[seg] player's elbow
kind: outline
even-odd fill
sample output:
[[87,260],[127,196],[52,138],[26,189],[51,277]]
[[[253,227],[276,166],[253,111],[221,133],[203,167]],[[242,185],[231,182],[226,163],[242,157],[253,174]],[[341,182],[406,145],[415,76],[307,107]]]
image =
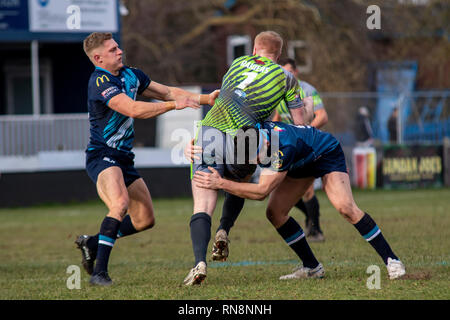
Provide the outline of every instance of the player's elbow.
[[271,190],[269,185],[267,185],[262,186],[255,196],[255,198],[254,200],[262,201],[263,200],[269,195]]
[[267,194],[266,194],[259,193],[255,195],[253,199],[253,200],[262,201],[267,197]]
[[137,101],[134,101],[130,106],[128,110],[129,110],[127,116],[132,117],[130,118],[141,119],[143,118],[142,113],[141,111],[140,113],[139,103],[138,105]]

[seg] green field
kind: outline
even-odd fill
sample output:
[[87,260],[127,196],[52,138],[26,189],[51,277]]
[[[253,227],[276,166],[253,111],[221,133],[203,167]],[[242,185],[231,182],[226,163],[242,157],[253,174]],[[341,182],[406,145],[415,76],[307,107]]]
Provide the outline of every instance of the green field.
[[[208,278],[201,286],[185,287],[181,283],[194,262],[188,225],[192,208],[192,199],[156,199],[154,203],[156,212],[156,227],[139,234],[118,240],[112,252],[108,271],[115,284],[107,289],[89,286],[89,276],[81,270],[81,289],[69,290],[66,285],[68,265],[80,265],[80,253],[73,243],[77,234],[96,234],[106,210],[101,202],[61,205],[46,205],[27,208],[0,209],[0,299],[250,299],[437,299],[450,299],[450,189],[434,190],[394,191],[355,191],[355,199],[360,207],[371,214],[396,253],[406,265],[407,275],[401,280],[389,281],[384,264],[369,244],[364,241],[357,231],[334,211],[323,192],[317,192],[321,207],[322,226],[326,239],[325,243],[311,243],[313,250],[326,269],[326,277],[322,279],[279,281],[278,277],[291,271],[297,263],[296,257],[265,218],[265,202],[247,201],[242,214],[230,234],[230,257],[226,263],[208,262]],[[369,290],[365,284],[369,275],[365,272],[370,265],[378,265],[381,270],[381,289]],[[213,218],[212,232],[213,236],[220,218],[221,198]],[[294,208],[290,213],[303,225],[303,214]]]

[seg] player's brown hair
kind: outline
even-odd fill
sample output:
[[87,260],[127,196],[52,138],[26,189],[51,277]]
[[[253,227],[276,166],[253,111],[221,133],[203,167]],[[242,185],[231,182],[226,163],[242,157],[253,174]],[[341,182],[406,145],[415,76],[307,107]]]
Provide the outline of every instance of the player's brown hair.
[[109,40],[113,38],[111,33],[93,32],[83,40],[83,47],[84,51],[89,58],[90,56],[92,51],[102,45],[105,40]]
[[254,41],[255,47],[258,50],[264,51],[269,54],[279,56],[281,52],[283,45],[283,40],[281,36],[277,33],[273,31],[263,31],[256,36]]

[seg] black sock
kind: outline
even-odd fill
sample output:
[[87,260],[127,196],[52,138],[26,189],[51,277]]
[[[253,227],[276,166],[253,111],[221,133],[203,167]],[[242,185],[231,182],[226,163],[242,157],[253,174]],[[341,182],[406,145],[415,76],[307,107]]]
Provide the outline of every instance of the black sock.
[[230,229],[233,227],[234,223],[238,217],[245,203],[245,199],[236,196],[225,192],[225,198],[222,211],[222,215],[220,220],[220,224],[217,230],[223,229],[229,234]]
[[354,225],[355,227],[367,242],[369,242],[376,251],[382,258],[386,265],[388,258],[390,258],[398,260],[398,258],[393,252],[388,243],[383,236],[379,228],[369,214],[365,213],[361,220]]
[[200,261],[204,261],[206,264],[206,253],[211,236],[211,217],[205,212],[199,212],[191,216],[190,225],[190,231],[193,248],[195,259],[195,265],[197,265]]
[[299,224],[290,216],[286,223],[276,230],[291,248],[299,257],[302,261],[304,266],[310,268],[316,268],[319,264],[307,242],[303,231]]
[[96,264],[94,270],[94,274],[98,274],[100,272],[107,272],[108,268],[108,263],[110,254],[115,242],[117,235],[121,222],[118,220],[107,216],[103,221],[100,228],[100,232],[98,238],[98,248],[96,258]]
[[308,217],[310,219],[311,223],[311,227],[312,231],[317,231],[322,233],[319,222],[320,210],[319,203],[316,196],[314,195],[311,199],[305,202],[304,203],[305,206],[307,211]]
[[[128,214],[123,220],[121,224],[116,238],[118,238],[128,236],[134,234],[138,232],[134,227],[132,223],[131,218]],[[95,256],[97,254],[99,235],[99,233],[94,236],[91,236],[87,241],[87,245],[89,249],[93,250]]]
[[131,219],[130,214],[126,215],[124,219],[123,219],[118,232],[117,238],[128,236],[134,234],[138,232],[133,225]]

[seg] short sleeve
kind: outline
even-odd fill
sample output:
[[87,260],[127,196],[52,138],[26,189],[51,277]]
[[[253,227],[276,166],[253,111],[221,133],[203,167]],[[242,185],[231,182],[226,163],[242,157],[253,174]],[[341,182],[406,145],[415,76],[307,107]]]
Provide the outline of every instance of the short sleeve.
[[110,99],[119,94],[122,93],[121,87],[118,83],[114,81],[112,77],[105,75],[100,75],[96,78],[94,82],[91,82],[90,89],[89,91],[91,100],[98,101],[107,105]]
[[148,76],[142,71],[136,68],[130,68],[130,69],[135,75],[138,79],[139,81],[138,94],[141,94],[149,85],[151,81],[150,77]]
[[302,100],[302,95],[303,91],[298,82],[292,74],[286,71],[285,70],[286,78],[286,90],[284,98],[289,109],[294,109],[298,108],[303,107],[304,104]]

